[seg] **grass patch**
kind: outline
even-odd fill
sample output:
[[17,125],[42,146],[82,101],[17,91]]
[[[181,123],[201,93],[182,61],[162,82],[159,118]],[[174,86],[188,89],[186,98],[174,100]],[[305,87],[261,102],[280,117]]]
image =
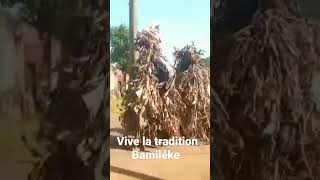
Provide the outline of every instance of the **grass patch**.
[[122,98],[120,98],[112,97],[110,100],[110,113],[112,113],[121,114],[121,110]]

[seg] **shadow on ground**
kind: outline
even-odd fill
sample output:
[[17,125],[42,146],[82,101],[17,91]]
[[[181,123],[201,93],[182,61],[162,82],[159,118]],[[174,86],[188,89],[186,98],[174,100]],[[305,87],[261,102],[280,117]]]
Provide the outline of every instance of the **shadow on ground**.
[[[110,149],[118,149],[123,150],[127,150],[129,149],[125,146],[120,146],[117,141],[117,137],[122,137],[124,133],[124,130],[120,128],[111,128],[110,131]],[[153,148],[158,148],[158,147],[154,145],[149,145],[151,146],[146,146],[144,147]],[[144,151],[147,152],[151,152],[149,151]],[[115,135],[116,134],[118,135]]]
[[[110,149],[117,149],[126,150],[126,147],[124,146],[120,146],[117,141],[117,137],[121,137],[123,135],[124,131],[123,129],[119,128],[111,128],[110,131]],[[115,134],[120,134],[118,135],[113,135]]]
[[163,179],[152,176],[137,172],[121,168],[113,166],[110,166],[110,171],[112,172],[121,174],[129,176],[140,179],[147,180],[163,180]]

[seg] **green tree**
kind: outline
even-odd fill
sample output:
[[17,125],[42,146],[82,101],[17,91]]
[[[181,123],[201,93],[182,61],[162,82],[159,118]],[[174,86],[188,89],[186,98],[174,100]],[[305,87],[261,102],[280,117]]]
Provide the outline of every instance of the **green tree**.
[[123,24],[120,24],[122,25],[111,27],[110,33],[111,31],[110,37],[112,50],[111,55],[111,61],[112,63],[116,63],[121,70],[125,72],[128,72],[127,66],[128,68],[129,52],[129,30],[127,26]]
[[210,70],[210,57],[207,57],[203,59],[203,60],[205,67],[209,68]]

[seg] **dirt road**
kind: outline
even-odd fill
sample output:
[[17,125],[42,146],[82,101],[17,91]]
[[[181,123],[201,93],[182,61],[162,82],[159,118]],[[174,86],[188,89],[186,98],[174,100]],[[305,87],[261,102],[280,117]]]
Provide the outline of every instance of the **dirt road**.
[[179,152],[181,157],[179,160],[136,160],[131,158],[131,152],[124,150],[117,145],[116,137],[121,136],[123,132],[121,128],[120,124],[118,120],[117,114],[111,114],[110,133],[111,137],[110,141],[111,147],[110,153],[111,157],[110,162],[110,174],[111,180],[158,180],[162,179],[167,180],[210,180],[210,146],[174,146],[158,148],[148,148],[147,150],[152,152],[156,150],[170,150],[174,152]]

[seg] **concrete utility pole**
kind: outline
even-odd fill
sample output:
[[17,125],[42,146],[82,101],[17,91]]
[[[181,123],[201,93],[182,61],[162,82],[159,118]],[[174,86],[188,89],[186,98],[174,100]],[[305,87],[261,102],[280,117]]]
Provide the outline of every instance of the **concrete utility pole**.
[[138,22],[138,15],[137,17],[138,11],[138,0],[129,0],[129,37],[130,55],[130,63],[129,61],[130,67],[130,78],[133,77],[133,69],[135,65],[137,58],[136,48],[135,46],[134,39],[136,38]]

